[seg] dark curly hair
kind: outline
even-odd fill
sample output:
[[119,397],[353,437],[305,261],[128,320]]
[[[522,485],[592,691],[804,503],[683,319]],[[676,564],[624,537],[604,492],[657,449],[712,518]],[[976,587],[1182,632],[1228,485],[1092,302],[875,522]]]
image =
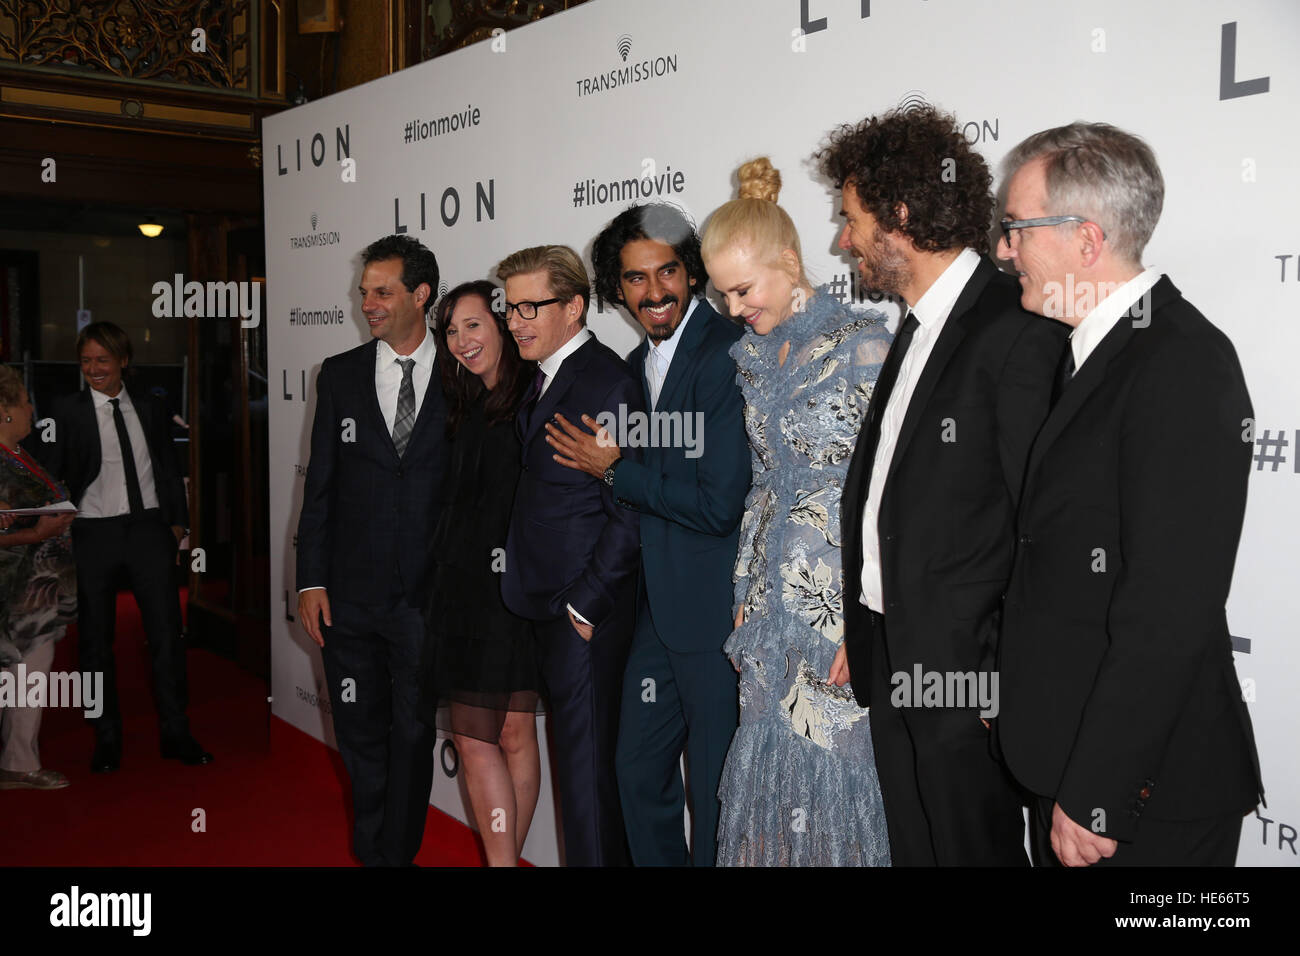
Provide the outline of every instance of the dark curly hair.
[[700,253],[701,243],[695,226],[683,210],[671,204],[655,203],[633,205],[613,219],[594,241],[592,255],[597,295],[604,301],[619,303],[623,301],[621,286],[621,251],[627,243],[638,240],[662,241],[671,247],[686,270],[688,279],[694,279],[693,292],[702,293],[709,279]]
[[454,436],[472,404],[485,389],[478,375],[470,374],[453,355],[447,341],[447,332],[451,315],[461,299],[472,295],[482,299],[502,338],[502,349],[497,383],[486,400],[485,415],[488,424],[512,420],[533,380],[536,370],[536,363],[524,361],[519,353],[517,343],[508,328],[499,288],[488,280],[476,280],[463,283],[450,290],[438,303],[435,316],[435,332],[438,344],[438,365],[442,390],[448,401],[446,432],[449,437]]
[[440,274],[435,254],[416,239],[408,235],[393,234],[372,242],[362,253],[363,267],[375,262],[398,258],[402,260],[402,283],[408,292],[413,292],[421,283],[428,283],[430,290],[425,312],[438,299]]
[[[884,231],[899,232],[911,238],[918,250],[933,252],[968,246],[983,254],[988,253],[994,202],[991,190],[992,177],[986,163],[964,137],[954,115],[940,112],[930,105],[890,111],[835,130],[814,156],[822,174],[841,188],[852,182],[859,200]],[[899,203],[906,205],[907,219],[901,222],[897,209]]]

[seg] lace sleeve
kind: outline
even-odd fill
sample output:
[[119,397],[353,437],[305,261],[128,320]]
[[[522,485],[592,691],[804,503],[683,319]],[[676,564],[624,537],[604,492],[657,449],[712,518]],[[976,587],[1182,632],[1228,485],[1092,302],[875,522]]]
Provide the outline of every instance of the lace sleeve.
[[739,545],[733,578],[734,585],[733,615],[744,604],[747,617],[753,604],[749,599],[749,590],[754,577],[756,558],[755,544],[758,527],[758,516],[763,510],[762,506],[769,492],[766,486],[766,477],[760,457],[751,449],[751,457],[753,480],[745,501],[745,510],[742,521]]

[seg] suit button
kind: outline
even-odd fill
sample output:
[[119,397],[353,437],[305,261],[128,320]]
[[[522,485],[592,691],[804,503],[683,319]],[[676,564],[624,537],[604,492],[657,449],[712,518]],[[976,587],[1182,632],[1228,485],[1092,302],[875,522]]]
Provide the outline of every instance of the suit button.
[[398,478],[404,477],[403,468],[399,466],[396,474]]
[[1022,534],[1019,538],[1019,543],[1023,546],[1028,546],[1032,543],[1032,539],[1030,535],[1026,534]]
[[893,542],[896,536],[892,534],[886,534],[883,540],[886,542]]

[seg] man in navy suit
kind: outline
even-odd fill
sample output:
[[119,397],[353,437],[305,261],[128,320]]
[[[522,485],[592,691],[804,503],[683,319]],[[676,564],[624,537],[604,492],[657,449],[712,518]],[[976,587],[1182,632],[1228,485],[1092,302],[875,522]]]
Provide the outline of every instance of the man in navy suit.
[[523,358],[539,363],[535,383],[519,413],[523,469],[516,493],[508,538],[502,597],[511,611],[536,622],[543,679],[548,695],[556,748],[555,774],[560,790],[566,865],[625,865],[626,847],[614,768],[621,682],[632,627],[635,575],[639,560],[638,515],[616,505],[609,478],[601,480],[562,466],[547,443],[543,424],[556,415],[575,421],[585,412],[644,412],[641,386],[624,362],[584,326],[591,286],[579,256],[566,246],[539,246],[516,252],[501,262],[496,275],[504,282],[508,322]]
[[373,341],[325,360],[317,378],[317,399],[296,549],[300,621],[322,650],[339,750],[351,779],[355,815],[354,850],[365,865],[410,865],[421,844],[432,781],[433,735],[417,717],[419,665],[425,633],[421,610],[433,529],[440,510],[444,459],[445,405],[437,380],[434,338],[426,327],[426,315],[440,278],[434,254],[412,237],[393,235],[372,243],[363,254],[362,307]]
[[[646,404],[655,414],[641,462],[624,461],[618,443],[604,435],[599,439],[566,422],[548,428],[565,464],[597,476],[613,468],[616,503],[641,513],[642,562],[635,631],[625,676],[616,768],[630,847],[635,865],[714,865],[721,770],[738,720],[737,675],[721,649],[732,628],[732,577],[751,470],[741,394],[730,349],[744,329],[722,318],[700,295],[707,281],[696,231],[680,210],[666,204],[629,207],[596,238],[593,249],[597,291],[604,300],[621,303],[648,333],[628,361],[641,380]],[[679,761],[685,750],[691,780],[692,850],[686,847],[682,817],[685,799]]]

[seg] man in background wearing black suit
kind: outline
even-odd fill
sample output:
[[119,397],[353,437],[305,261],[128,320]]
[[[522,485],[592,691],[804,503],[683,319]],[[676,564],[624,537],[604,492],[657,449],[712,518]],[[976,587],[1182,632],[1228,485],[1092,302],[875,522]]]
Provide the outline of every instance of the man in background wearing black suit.
[[317,399],[298,535],[297,576],[300,621],[322,650],[337,741],[351,780],[355,816],[354,851],[364,865],[411,865],[422,841],[432,783],[434,735],[417,716],[419,665],[425,639],[422,611],[433,529],[440,510],[443,478],[445,406],[436,373],[435,341],[425,322],[440,276],[434,254],[412,237],[394,235],[374,242],[363,252],[362,307],[373,340],[324,361],[317,379]]
[[[581,260],[568,246],[539,246],[516,252],[499,263],[497,275],[504,282],[508,323],[524,359],[539,362],[535,383],[519,413],[523,468],[515,498],[506,548],[503,597],[510,611],[534,621],[552,722],[567,866],[612,866],[628,862],[615,773],[615,753],[623,671],[632,632],[639,542],[637,513],[614,502],[612,468],[601,480],[560,464],[542,425],[559,415],[574,423],[585,415],[645,413],[641,385],[626,363],[585,328],[591,286]],[[623,457],[639,462],[641,451],[628,447]]]
[[[841,508],[845,575],[845,642],[829,677],[842,685],[852,672],[855,698],[870,709],[871,728],[894,865],[1027,865],[1020,794],[991,749],[987,720],[997,713],[998,686],[994,666],[1001,598],[1013,562],[1015,509],[1030,445],[1047,412],[1053,372],[1063,347],[1064,331],[1021,310],[1015,283],[985,258],[993,209],[989,168],[965,140],[955,119],[928,107],[891,113],[839,129],[819,155],[823,173],[840,186],[846,223],[838,245],[857,257],[866,287],[899,294],[908,306],[873,393],[845,483]],[[955,693],[935,703],[914,684],[936,674]]]
[[1077,123],[1036,134],[1016,147],[1005,162],[1011,175],[998,253],[1019,271],[1024,307],[1075,327],[1059,370],[1058,395],[1029,458],[1020,510],[1017,561],[1007,593],[1000,656],[1003,706],[996,733],[1013,774],[1035,795],[1036,845],[1040,864],[1233,865],[1244,817],[1263,796],[1252,727],[1235,672],[1225,610],[1243,519],[1252,452],[1253,412],[1233,345],[1156,270],[1142,268],[1141,257],[1162,210],[1164,183],[1153,152],[1142,139],[1108,125]]
[[189,525],[186,495],[169,430],[169,415],[161,402],[123,385],[133,355],[128,335],[114,323],[96,322],[83,329],[76,340],[81,372],[90,388],[55,404],[54,440],[37,448],[46,470],[65,481],[79,513],[72,526],[79,595],[78,637],[81,670],[104,673],[105,702],[100,717],[91,719],[97,739],[90,766],[93,772],[111,772],[121,765],[122,727],[113,651],[118,577],[125,571],[136,599],[151,655],[156,706],[159,714],[162,757],[193,765],[209,764],[214,758],[193,739],[189,730],[185,647],[175,571],[177,548]]

